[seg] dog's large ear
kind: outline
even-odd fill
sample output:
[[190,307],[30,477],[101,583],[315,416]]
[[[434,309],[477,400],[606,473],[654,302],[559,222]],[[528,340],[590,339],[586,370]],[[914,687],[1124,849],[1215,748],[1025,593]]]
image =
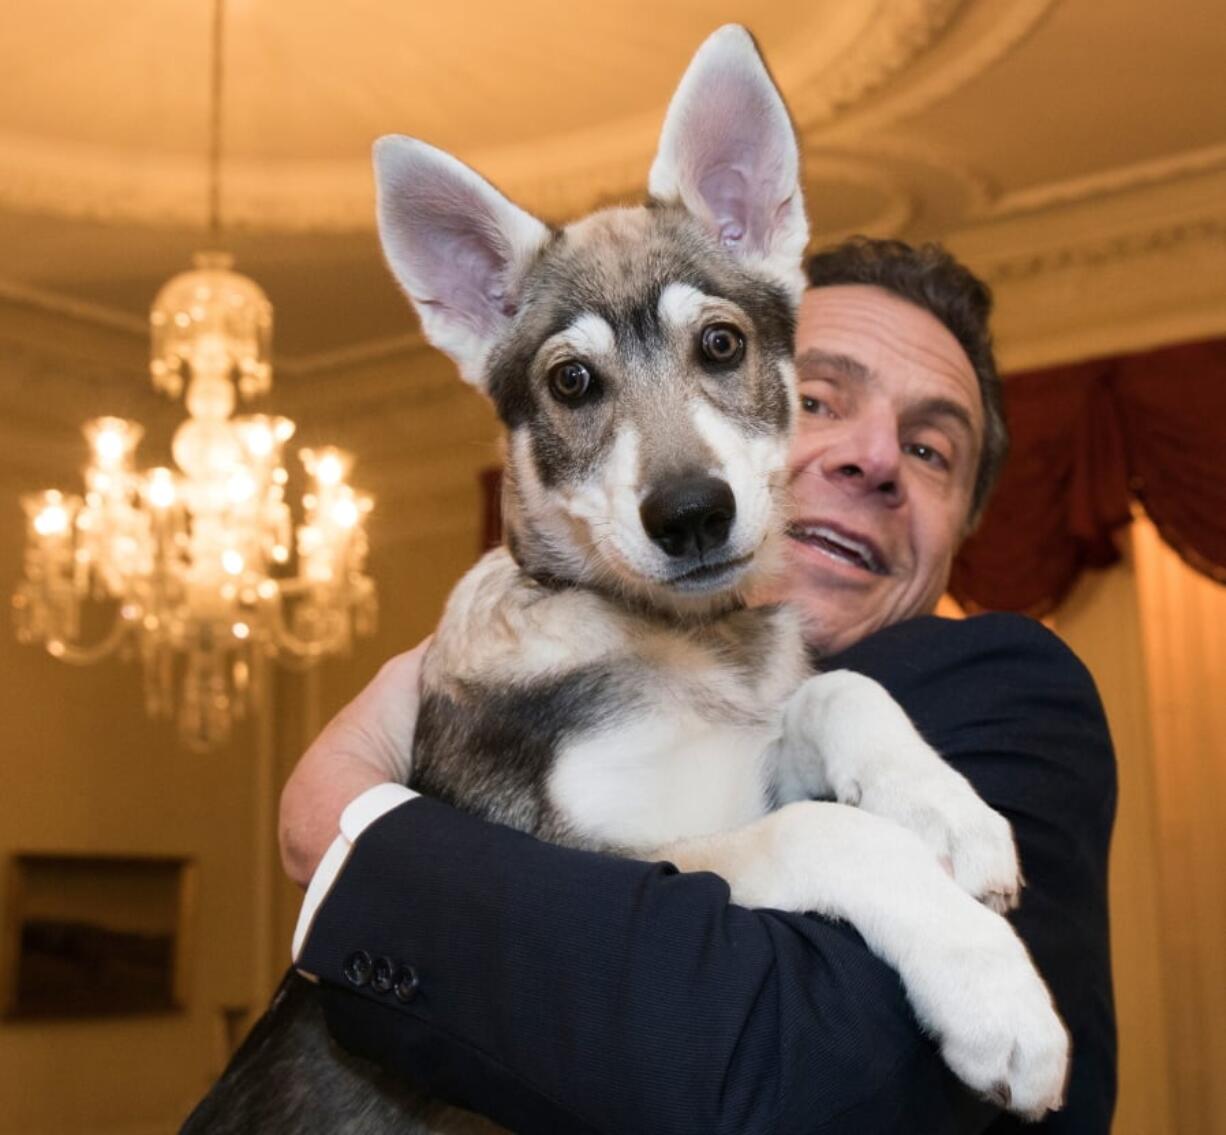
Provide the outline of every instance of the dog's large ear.
[[490,349],[515,313],[517,283],[549,235],[547,226],[517,206],[462,162],[427,144],[404,136],[385,136],[374,147],[378,222],[383,249],[392,271],[418,312],[427,338],[455,360],[464,379],[483,388],[485,363]]
[[693,214],[708,224],[725,246],[797,290],[804,285],[799,264],[809,235],[799,177],[799,156],[794,130],[782,99],[749,33],[738,25],[727,25],[714,32],[698,50],[670,103],[649,181],[650,194],[660,201],[680,200]]

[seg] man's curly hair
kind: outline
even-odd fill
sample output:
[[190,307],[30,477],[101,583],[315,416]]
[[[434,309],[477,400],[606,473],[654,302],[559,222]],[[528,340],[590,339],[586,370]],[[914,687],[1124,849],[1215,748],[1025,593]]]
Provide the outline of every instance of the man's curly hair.
[[812,255],[805,266],[810,287],[859,284],[879,287],[929,312],[951,332],[965,351],[978,380],[984,411],[985,431],[971,499],[970,522],[978,519],[1008,455],[1009,441],[1004,415],[1002,385],[996,366],[988,324],[993,302],[990,289],[936,242],[913,246],[900,241],[857,236]]

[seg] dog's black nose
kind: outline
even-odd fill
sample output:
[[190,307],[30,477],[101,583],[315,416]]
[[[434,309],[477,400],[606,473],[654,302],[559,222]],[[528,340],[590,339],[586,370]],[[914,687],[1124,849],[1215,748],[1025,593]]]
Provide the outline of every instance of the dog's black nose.
[[641,521],[649,537],[671,557],[681,557],[704,553],[719,547],[726,542],[735,516],[735,498],[729,485],[723,480],[708,476],[693,476],[670,481],[652,491],[640,507]]

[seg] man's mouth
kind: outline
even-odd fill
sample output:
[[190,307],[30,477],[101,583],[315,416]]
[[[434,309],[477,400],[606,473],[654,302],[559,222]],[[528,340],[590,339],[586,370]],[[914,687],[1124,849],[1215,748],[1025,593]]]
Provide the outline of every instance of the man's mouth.
[[818,549],[834,559],[842,561],[875,575],[888,575],[888,568],[884,556],[876,545],[866,538],[852,534],[825,523],[795,522],[788,527],[787,533],[790,538]]

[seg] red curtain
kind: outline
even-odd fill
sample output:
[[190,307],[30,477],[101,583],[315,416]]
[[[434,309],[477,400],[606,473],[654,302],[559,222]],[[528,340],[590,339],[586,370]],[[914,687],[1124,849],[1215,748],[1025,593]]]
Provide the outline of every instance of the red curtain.
[[1017,610],[1042,615],[1057,607],[1086,567],[1105,567],[1119,560],[1115,533],[1130,521],[1130,497],[1140,501],[1164,538],[1192,567],[1226,583],[1226,340],[1213,340],[1010,376],[1005,379],[1006,408],[1012,440],[1011,456],[982,523],[956,559],[949,590],[968,610]]

